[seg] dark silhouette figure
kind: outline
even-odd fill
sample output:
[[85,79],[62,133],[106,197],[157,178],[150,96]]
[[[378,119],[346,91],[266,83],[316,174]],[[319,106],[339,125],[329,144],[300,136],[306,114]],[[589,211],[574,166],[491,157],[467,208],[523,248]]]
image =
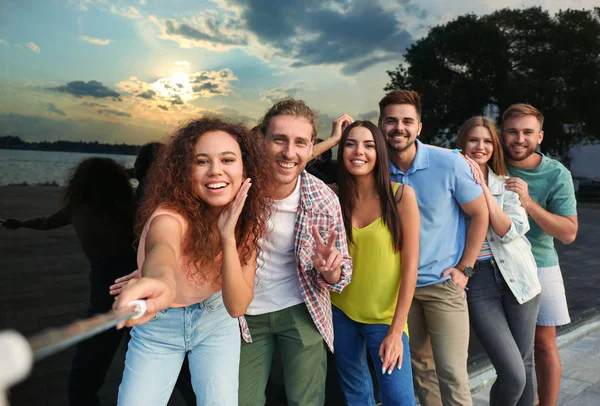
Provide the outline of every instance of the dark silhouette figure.
[[[332,160],[332,150],[327,150],[310,162],[309,163],[306,168],[307,172],[315,176],[327,184],[332,184],[336,182],[336,172],[335,165]],[[314,143],[317,144],[324,140],[317,138]]]
[[133,177],[137,179],[139,183],[136,192],[136,196],[138,204],[143,197],[146,185],[146,176],[152,164],[163,146],[163,144],[159,142],[152,142],[144,145],[139,149],[133,169]]
[[[109,287],[114,280],[137,269],[133,227],[135,206],[134,195],[125,169],[112,159],[95,157],[83,160],[73,171],[62,201],[62,208],[50,216],[25,220],[7,219],[3,226],[9,229],[16,229],[22,227],[39,230],[51,230],[72,224],[82,249],[90,264],[90,300],[87,317],[111,310],[114,299],[109,293]],[[125,330],[111,329],[82,342],[77,345],[69,378],[69,400],[71,405],[100,405],[97,393],[104,382],[106,375]]]

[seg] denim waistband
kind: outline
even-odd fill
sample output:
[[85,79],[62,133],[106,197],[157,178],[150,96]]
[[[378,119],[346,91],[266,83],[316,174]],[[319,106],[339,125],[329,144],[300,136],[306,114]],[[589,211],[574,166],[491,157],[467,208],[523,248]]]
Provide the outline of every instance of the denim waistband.
[[496,266],[496,262],[494,258],[493,258],[485,260],[477,261],[476,262],[474,268],[475,271],[477,271],[482,268],[487,267],[495,268]]

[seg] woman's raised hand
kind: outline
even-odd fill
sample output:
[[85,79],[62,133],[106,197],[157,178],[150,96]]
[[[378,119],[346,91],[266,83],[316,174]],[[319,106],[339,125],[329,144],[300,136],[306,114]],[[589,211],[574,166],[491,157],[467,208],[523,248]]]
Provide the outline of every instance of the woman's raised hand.
[[221,213],[217,221],[217,227],[221,240],[235,239],[235,228],[251,186],[251,179],[247,178],[242,184],[234,199]]

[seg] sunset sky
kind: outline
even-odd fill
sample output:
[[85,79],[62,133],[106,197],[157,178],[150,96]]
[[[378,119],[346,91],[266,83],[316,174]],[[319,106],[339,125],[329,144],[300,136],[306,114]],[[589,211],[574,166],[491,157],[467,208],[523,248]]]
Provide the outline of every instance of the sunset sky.
[[406,47],[425,35],[431,27],[466,13],[485,14],[503,7],[519,8],[538,5],[553,12],[568,8],[592,8],[598,0],[548,0],[544,1],[478,0],[443,1],[439,0],[377,0],[363,1],[341,0],[195,0],[0,0],[0,135],[17,135],[29,141],[61,139],[108,142],[142,143],[163,137],[177,125],[187,119],[207,114],[216,114],[251,125],[275,100],[287,96],[301,98],[320,113],[321,137],[328,137],[332,118],[344,112],[363,118],[377,119],[377,103],[389,78],[385,70],[392,70],[400,63]]

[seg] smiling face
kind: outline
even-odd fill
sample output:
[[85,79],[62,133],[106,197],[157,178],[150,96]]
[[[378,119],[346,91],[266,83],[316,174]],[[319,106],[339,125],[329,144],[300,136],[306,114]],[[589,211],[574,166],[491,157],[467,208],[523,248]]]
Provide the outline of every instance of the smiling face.
[[489,130],[483,126],[477,126],[472,129],[467,136],[464,154],[475,161],[480,165],[485,165],[492,157],[493,151],[493,139]]
[[503,145],[509,160],[517,162],[527,160],[536,150],[543,139],[543,133],[540,122],[534,115],[526,115],[524,116],[515,116],[507,118],[503,124]]
[[389,148],[394,151],[401,152],[405,151],[413,146],[417,137],[421,133],[422,126],[415,106],[408,104],[390,104],[384,109],[379,126],[382,133],[386,139]]
[[355,176],[368,175],[373,171],[377,160],[376,146],[373,134],[366,128],[362,126],[358,126],[350,130],[347,138],[342,146],[343,150],[343,161],[345,167],[351,175]]
[[211,131],[203,134],[198,138],[194,147],[195,160],[192,170],[192,179],[195,190],[199,198],[214,209],[221,210],[234,199],[242,184],[244,176],[243,162],[239,144],[233,136],[223,131]]
[[306,118],[289,115],[279,115],[271,119],[265,135],[268,150],[272,164],[275,181],[278,185],[279,196],[273,196],[273,198],[283,198],[292,193],[296,185],[298,178],[306,166],[312,153],[313,143],[312,137],[313,129],[311,124]]

